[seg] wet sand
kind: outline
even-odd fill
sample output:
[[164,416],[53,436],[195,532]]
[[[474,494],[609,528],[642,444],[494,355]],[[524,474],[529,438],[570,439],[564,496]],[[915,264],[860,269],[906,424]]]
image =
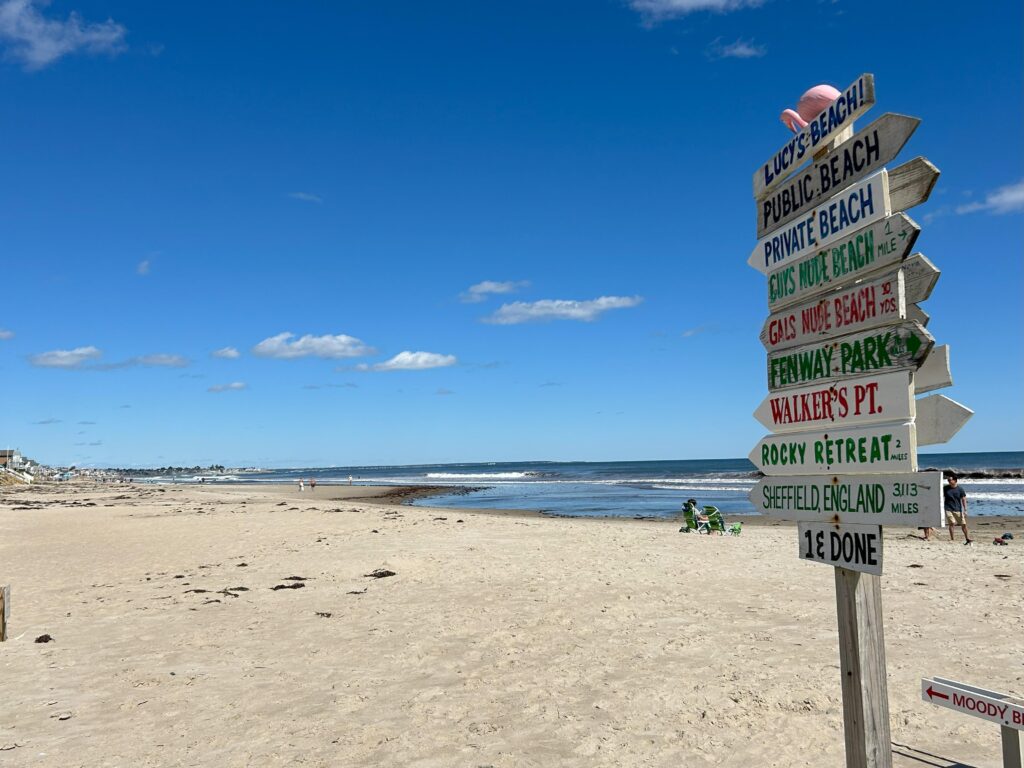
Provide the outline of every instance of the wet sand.
[[[842,766],[844,762],[832,568],[798,561],[794,526],[745,520],[742,537],[679,535],[677,522],[581,519],[405,506],[393,491],[321,485],[312,493],[289,486],[165,486],[72,484],[0,490],[0,583],[12,585],[11,640],[0,645],[0,765],[46,766],[286,765],[349,766]],[[920,702],[919,678],[936,675],[1024,695],[1021,521],[974,518],[976,546],[917,540],[907,528],[887,530],[883,587],[892,728],[897,766],[999,766],[998,727]],[[1005,529],[1017,535],[1008,548],[990,544]]]

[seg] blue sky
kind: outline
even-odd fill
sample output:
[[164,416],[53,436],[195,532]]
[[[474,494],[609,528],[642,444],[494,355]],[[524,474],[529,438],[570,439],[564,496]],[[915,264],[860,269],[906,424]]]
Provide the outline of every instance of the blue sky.
[[122,0],[0,0],[3,177],[0,441],[44,462],[92,465],[257,464],[265,466],[511,460],[608,460],[745,456],[764,431],[750,415],[766,393],[764,351],[757,338],[766,313],[764,278],[745,264],[756,239],[751,175],[788,137],[777,115],[817,82],[843,87],[863,72],[875,73],[878,102],[868,119],[893,110],[924,120],[898,161],[924,154],[943,171],[932,200],[908,213],[924,227],[917,245],[944,273],[926,308],[937,342],[950,344],[956,386],[942,392],[977,411],[947,451],[1020,450],[1022,445],[1022,275],[1024,187],[1020,2],[995,2],[972,14],[930,3],[703,0],[615,0],[520,2],[353,2],[145,3]]

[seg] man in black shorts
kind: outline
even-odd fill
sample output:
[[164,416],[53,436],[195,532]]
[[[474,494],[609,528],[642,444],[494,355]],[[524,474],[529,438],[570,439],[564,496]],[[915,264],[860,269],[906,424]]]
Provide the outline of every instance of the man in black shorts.
[[946,475],[948,483],[943,490],[945,515],[951,541],[954,541],[954,526],[959,524],[964,534],[966,546],[973,543],[969,535],[967,524],[967,493],[958,486],[958,477],[953,471]]

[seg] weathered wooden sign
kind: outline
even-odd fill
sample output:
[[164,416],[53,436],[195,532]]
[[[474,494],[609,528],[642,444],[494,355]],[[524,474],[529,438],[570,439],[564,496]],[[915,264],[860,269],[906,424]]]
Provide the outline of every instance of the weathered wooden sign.
[[926,300],[930,295],[936,285],[941,273],[929,259],[919,252],[906,259],[901,268],[904,277],[906,301],[909,306]]
[[953,385],[950,366],[950,353],[948,345],[941,345],[933,348],[916,371],[914,381],[915,393],[919,395]]
[[747,458],[766,475],[798,475],[810,473],[857,472],[912,472],[917,470],[915,426],[910,422],[901,424],[868,425],[849,429],[834,429],[765,436],[754,448]]
[[844,287],[868,275],[900,264],[911,251],[920,231],[919,226],[909,217],[902,213],[897,213],[853,232],[827,247],[795,260],[768,275],[768,307],[773,311],[825,291]]
[[1006,694],[980,688],[944,678],[922,678],[921,693],[923,701],[999,724],[1001,734],[1002,760],[1003,768],[1022,768],[1022,757],[1019,731],[1024,730],[1024,699],[1012,697]]
[[972,410],[953,400],[942,395],[933,395],[915,401],[915,424],[917,428],[917,445],[942,444],[948,442],[969,420],[974,415]]
[[769,517],[786,520],[827,522],[837,524],[893,525],[911,527],[942,527],[944,523],[942,500],[942,472],[918,472],[905,474],[853,475],[812,475],[789,477],[764,477],[756,484],[749,497],[756,510]]
[[915,304],[907,303],[906,314],[907,319],[917,323],[926,329],[930,319],[930,315]]
[[939,176],[939,169],[920,156],[890,171],[884,170],[844,191],[758,241],[748,260],[750,266],[766,274],[853,233],[860,228],[889,215],[893,211],[905,210],[925,202]]
[[865,225],[890,215],[891,211],[888,171],[884,170],[878,174],[842,192],[801,217],[759,240],[748,261],[751,266],[766,274],[803,255],[827,245],[833,241]]
[[863,74],[840,94],[838,98],[817,116],[800,132],[791,139],[754,173],[753,190],[755,198],[761,197],[764,193],[783,181],[819,149],[853,123],[856,118],[868,110],[875,102],[874,79],[872,74]]
[[757,201],[757,237],[762,237],[828,198],[877,171],[896,157],[920,123],[919,119],[903,115],[888,113],[836,147],[825,156],[794,175],[769,194]]
[[755,418],[773,433],[786,433],[821,427],[845,427],[888,421],[909,421],[915,417],[913,391],[910,372],[900,371],[823,383],[780,391],[768,395],[754,412]]
[[784,388],[807,385],[815,382],[837,380],[872,373],[916,368],[927,355],[934,343],[930,334],[918,324],[907,321],[899,324],[852,334],[835,339],[816,342],[799,348],[769,353],[767,367],[769,390],[773,392]]
[[878,525],[839,525],[817,522],[799,522],[798,527],[799,554],[802,559],[871,574],[880,575],[882,571],[883,546],[882,527]]
[[927,299],[938,280],[939,272],[923,254],[916,254],[905,261],[900,269],[872,278],[866,278],[849,286],[821,295],[816,299],[780,310],[767,318],[760,334],[761,342],[769,352],[795,347],[821,340],[898,322],[905,319],[912,319],[924,326],[929,317],[914,304]]
[[906,304],[903,274],[898,271],[873,280],[867,280],[829,294],[811,302],[785,309],[768,317],[763,325],[760,337],[762,343],[769,352],[805,345],[814,341],[834,337],[898,322],[906,318]]
[[1024,699],[1018,699],[1005,694],[979,688],[939,677],[922,678],[921,685],[922,699],[927,702],[1005,726],[1018,731],[1024,730]]

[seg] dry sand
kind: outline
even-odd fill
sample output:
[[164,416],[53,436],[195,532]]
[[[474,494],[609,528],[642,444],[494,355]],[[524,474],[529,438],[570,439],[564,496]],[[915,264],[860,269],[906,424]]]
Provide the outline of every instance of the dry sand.
[[[0,583],[12,584],[11,640],[0,645],[0,766],[668,766],[841,766],[844,762],[832,568],[798,561],[793,527],[747,527],[740,538],[684,535],[665,522],[554,519],[421,508],[343,497],[368,490],[318,486],[315,495],[289,487],[106,486],[78,484],[0,491]],[[897,766],[999,766],[998,726],[924,704],[918,695],[921,676],[937,675],[1024,695],[1021,529],[1009,548],[990,545],[1003,528],[974,522],[978,544],[922,543],[896,528],[887,533],[883,582],[892,730]],[[391,578],[368,578],[376,568],[395,571]]]

